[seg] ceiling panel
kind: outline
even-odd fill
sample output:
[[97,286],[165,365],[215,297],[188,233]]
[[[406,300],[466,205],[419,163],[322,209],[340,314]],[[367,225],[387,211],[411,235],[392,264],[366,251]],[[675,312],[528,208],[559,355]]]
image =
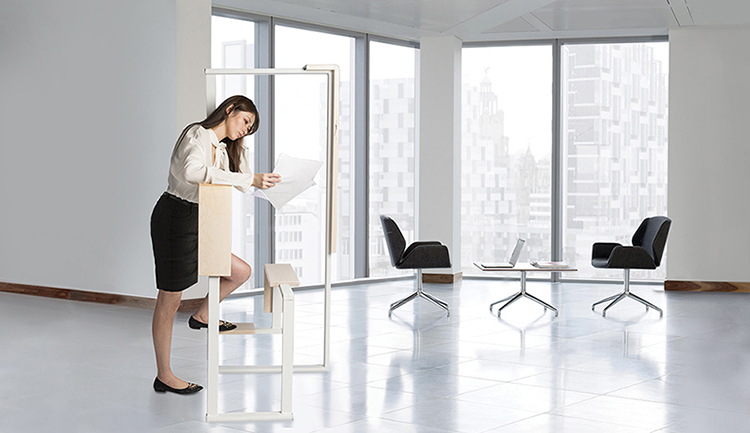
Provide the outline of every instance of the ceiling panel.
[[750,23],[750,0],[688,0],[688,6],[693,19],[696,25],[726,25],[745,24]]
[[283,0],[284,3],[336,12],[341,14],[376,20],[431,31],[439,32],[450,28],[466,20],[481,14],[509,0],[414,0],[410,1],[396,0],[294,0]]
[[523,32],[535,32],[539,30],[523,18],[520,17],[515,19],[488,30],[482,33],[500,33]]
[[591,8],[597,8],[602,9],[627,7],[630,8],[651,8],[668,7],[667,0],[559,0],[537,10],[541,10],[552,9],[557,10],[576,9]]
[[643,29],[644,34],[666,34],[670,27],[698,25],[750,24],[750,0],[344,0],[221,0],[213,0],[214,4],[241,8],[241,3],[247,2],[252,11],[280,17],[363,31],[386,36],[418,40],[422,37],[440,34],[456,36],[465,41],[492,40],[493,36],[511,40],[517,38],[601,37],[639,34],[639,29]]
[[666,8],[613,8],[542,10],[536,10],[533,14],[554,31],[571,31],[617,29],[652,28],[677,26],[675,19],[670,9]]

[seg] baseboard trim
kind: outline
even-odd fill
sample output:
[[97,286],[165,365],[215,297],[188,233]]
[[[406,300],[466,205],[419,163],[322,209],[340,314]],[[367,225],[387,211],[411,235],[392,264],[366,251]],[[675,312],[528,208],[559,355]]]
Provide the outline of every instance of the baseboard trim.
[[454,274],[434,274],[422,273],[422,279],[424,283],[433,283],[450,284],[458,282],[462,279],[462,271]]
[[[92,292],[79,290],[0,282],[0,292],[11,293],[68,300],[134,307],[148,309],[155,309],[156,299],[126,295]],[[721,292],[731,292],[750,293],[750,282],[712,282],[667,280],[664,284],[665,291]],[[450,284],[462,280],[462,272],[454,274],[423,274],[423,282],[430,283]],[[182,300],[178,311],[185,312],[191,312],[196,310],[202,302],[201,298]]]
[[[4,292],[59,299],[115,305],[150,309],[154,309],[156,304],[156,299],[125,295],[106,293],[92,292],[79,290],[20,284],[0,282],[0,292]],[[202,301],[202,299],[190,299],[181,301],[178,311],[192,311],[196,310]]]
[[682,291],[705,292],[735,292],[750,293],[750,282],[723,282],[683,281],[667,280],[665,283],[665,291]]

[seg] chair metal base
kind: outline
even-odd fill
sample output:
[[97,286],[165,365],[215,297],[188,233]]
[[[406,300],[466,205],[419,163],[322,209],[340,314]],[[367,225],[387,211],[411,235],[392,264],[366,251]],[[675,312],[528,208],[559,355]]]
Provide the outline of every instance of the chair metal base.
[[418,297],[425,299],[443,309],[447,312],[447,317],[450,317],[450,311],[447,303],[422,290],[422,271],[417,269],[417,290],[405,298],[391,304],[388,312],[388,316],[391,317],[393,311],[403,305],[413,300]]
[[596,306],[604,302],[613,301],[608,305],[606,306],[602,312],[602,316],[606,317],[607,310],[625,298],[629,297],[641,303],[646,306],[646,310],[652,308],[660,313],[660,318],[663,317],[663,312],[660,308],[640,297],[634,294],[629,291],[629,269],[624,269],[624,290],[623,292],[603,299],[597,302],[592,305],[592,311],[594,311]]

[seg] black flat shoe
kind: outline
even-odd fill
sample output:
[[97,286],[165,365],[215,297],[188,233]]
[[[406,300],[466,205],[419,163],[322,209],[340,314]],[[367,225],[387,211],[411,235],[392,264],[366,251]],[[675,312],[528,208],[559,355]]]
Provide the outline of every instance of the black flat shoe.
[[[199,321],[190,316],[188,323],[190,328],[198,330],[203,328],[207,328],[208,326],[207,324]],[[228,331],[236,328],[237,326],[230,322],[220,320],[219,327],[219,331],[222,332]]]
[[171,392],[176,394],[187,395],[193,394],[202,391],[203,387],[194,383],[188,383],[188,386],[186,388],[180,389],[173,388],[165,384],[156,377],[154,382],[153,387],[156,392],[161,393]]

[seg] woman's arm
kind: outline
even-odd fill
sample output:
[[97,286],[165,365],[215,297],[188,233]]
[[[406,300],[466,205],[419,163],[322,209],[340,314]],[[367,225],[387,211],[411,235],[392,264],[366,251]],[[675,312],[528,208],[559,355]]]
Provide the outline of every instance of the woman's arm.
[[248,191],[253,184],[254,178],[252,172],[242,173],[234,173],[207,165],[206,147],[208,147],[197,138],[195,132],[191,131],[186,135],[173,154],[170,169],[172,175],[177,179],[183,182],[195,185],[202,183],[210,183],[231,185],[244,193]]

